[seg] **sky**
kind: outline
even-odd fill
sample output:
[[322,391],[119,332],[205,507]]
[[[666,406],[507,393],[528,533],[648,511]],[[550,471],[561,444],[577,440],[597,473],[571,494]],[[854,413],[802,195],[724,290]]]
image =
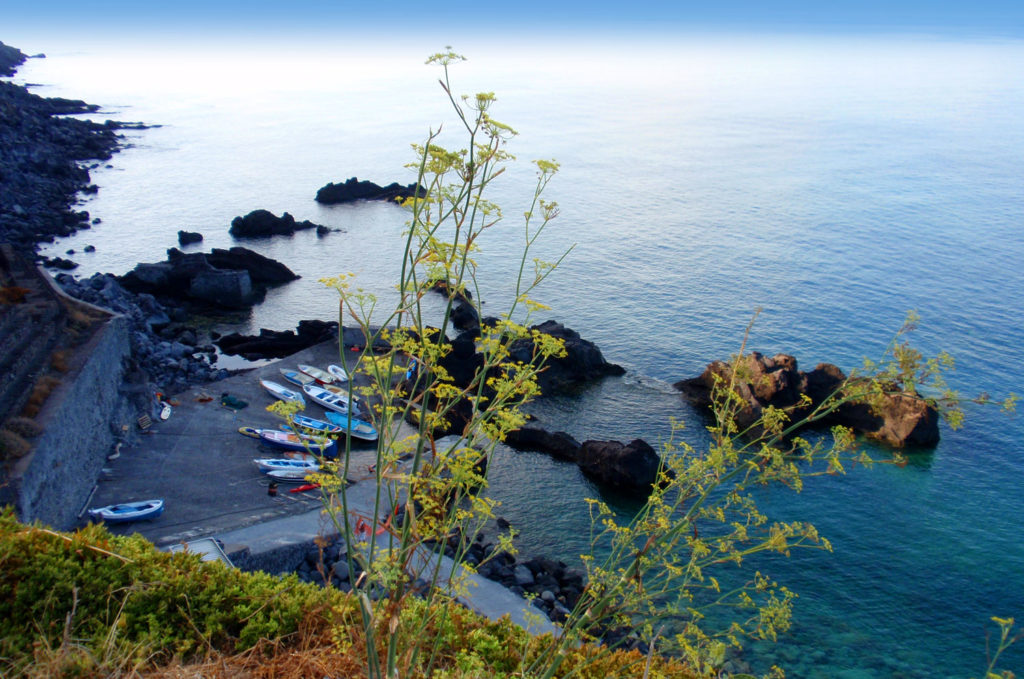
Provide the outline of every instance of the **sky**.
[[0,0],[0,40],[13,44],[18,36],[51,36],[88,31],[103,40],[155,34],[188,36],[271,34],[284,35],[330,33],[395,40],[408,35],[436,34],[439,40],[464,36],[549,39],[553,37],[590,35],[604,37],[684,32],[735,32],[900,33],[951,36],[1024,38],[1024,0],[711,0],[443,0],[439,2],[404,0],[243,0],[183,0],[150,2],[135,0],[44,0]]

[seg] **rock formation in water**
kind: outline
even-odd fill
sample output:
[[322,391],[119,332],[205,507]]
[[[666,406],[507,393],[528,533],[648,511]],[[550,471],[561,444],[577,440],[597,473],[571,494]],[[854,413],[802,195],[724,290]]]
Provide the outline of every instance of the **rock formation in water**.
[[321,231],[328,228],[306,220],[298,221],[287,211],[280,217],[265,209],[256,209],[244,216],[235,217],[232,221],[229,233],[236,238],[263,238],[278,235],[293,235],[297,230],[315,229],[322,235]]
[[[768,406],[783,409],[794,409],[790,419],[796,421],[833,394],[847,380],[845,375],[836,365],[821,363],[808,373],[799,371],[795,357],[781,353],[769,358],[756,351],[744,357],[742,379],[736,379],[735,386],[745,405],[736,413],[737,423],[742,430],[754,425]],[[939,441],[938,412],[917,394],[903,391],[894,387],[870,405],[863,402],[845,403],[820,424],[846,426],[863,435],[895,447],[935,445]],[[732,366],[729,362],[715,361],[708,365],[701,376],[677,382],[674,386],[699,408],[711,406],[711,394],[716,378],[728,382],[732,377]],[[812,405],[797,407],[804,394],[810,398]]]
[[163,262],[138,264],[134,269],[120,278],[120,283],[130,291],[150,294],[165,300],[208,304],[223,308],[246,308],[262,299],[268,287],[297,279],[297,275],[281,263],[245,248],[235,247],[228,250],[215,249],[208,253],[184,253],[175,248],[168,249],[168,259]]
[[406,198],[418,194],[423,197],[426,192],[422,187],[418,187],[415,183],[405,186],[395,183],[382,187],[370,181],[365,180],[361,181],[353,177],[341,184],[329,183],[318,190],[315,199],[318,203],[330,205],[365,200],[392,200]]

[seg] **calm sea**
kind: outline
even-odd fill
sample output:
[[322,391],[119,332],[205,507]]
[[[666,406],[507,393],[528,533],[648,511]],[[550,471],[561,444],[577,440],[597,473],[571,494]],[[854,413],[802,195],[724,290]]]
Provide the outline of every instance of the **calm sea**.
[[[500,97],[493,115],[521,132],[509,149],[521,159],[555,158],[564,168],[549,190],[563,211],[538,255],[552,259],[574,242],[577,247],[538,297],[553,307],[549,315],[580,331],[629,373],[535,407],[544,425],[585,438],[664,440],[670,416],[687,421],[693,442],[701,443],[701,423],[669,385],[736,351],[755,307],[764,307],[749,341],[755,351],[792,353],[806,369],[823,360],[854,369],[864,356],[878,357],[910,308],[924,318],[915,340],[929,355],[945,349],[958,359],[951,382],[964,393],[1022,391],[1024,325],[1024,42],[956,42],[901,38],[746,37],[596,46],[575,43],[555,52],[482,46],[453,72],[456,92],[496,91]],[[84,206],[103,223],[47,249],[51,255],[75,249],[80,273],[125,272],[138,262],[162,260],[180,228],[204,233],[203,249],[235,245],[227,231],[231,218],[260,207],[345,230],[320,239],[311,233],[243,244],[283,261],[303,276],[226,329],[292,329],[300,318],[334,318],[337,301],[316,280],[353,270],[365,288],[388,295],[405,215],[395,206],[375,203],[324,208],[313,201],[317,187],[354,176],[382,183],[412,181],[410,145],[443,123],[448,144],[459,142],[434,70],[421,62],[437,46],[274,44],[207,48],[155,43],[144,48],[110,45],[18,45],[50,56],[24,66],[18,80],[45,84],[34,91],[103,104],[103,117],[162,125],[128,135],[132,147],[92,174],[101,191]],[[972,407],[963,431],[942,430],[942,443],[902,468],[887,466],[809,482],[802,493],[766,491],[761,503],[774,518],[813,521],[834,545],[835,553],[806,552],[757,564],[799,594],[793,631],[777,645],[755,644],[745,656],[760,670],[777,663],[795,677],[981,677],[990,615],[1024,617],[1024,431],[1021,418]],[[504,502],[501,512],[523,531],[522,549],[574,560],[585,548],[585,497],[599,494],[572,465],[506,449],[498,455],[492,492]],[[524,162],[494,192],[509,221],[483,244],[483,300],[496,310],[510,297],[507,281],[533,174]],[[1005,667],[1024,673],[1024,647],[1006,656]]]

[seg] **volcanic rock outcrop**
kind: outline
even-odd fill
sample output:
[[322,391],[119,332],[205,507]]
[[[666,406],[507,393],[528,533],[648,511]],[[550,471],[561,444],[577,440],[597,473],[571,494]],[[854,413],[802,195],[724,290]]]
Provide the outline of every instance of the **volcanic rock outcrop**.
[[223,308],[245,308],[262,299],[268,286],[278,285],[299,278],[291,270],[279,262],[242,247],[234,247],[228,250],[215,249],[208,253],[184,253],[175,248],[169,249],[167,261],[154,263],[141,263],[119,279],[124,287],[133,292],[150,294],[162,299],[201,303]]
[[318,190],[315,199],[320,204],[338,204],[363,200],[392,200],[410,197],[415,195],[424,196],[426,192],[422,187],[418,187],[415,183],[405,186],[395,183],[382,187],[373,182],[352,177],[343,183],[329,183]]
[[[755,425],[768,406],[789,410],[791,421],[799,421],[842,387],[845,394],[855,395],[866,384],[862,379],[848,382],[844,373],[835,365],[823,363],[807,373],[798,370],[796,358],[785,353],[768,357],[756,352],[743,357],[742,370],[737,372],[733,386],[744,403],[734,417],[741,430]],[[838,424],[849,427],[856,432],[894,447],[935,445],[939,441],[938,414],[935,408],[917,394],[904,391],[895,384],[873,396],[870,403],[865,399],[854,400],[842,405],[820,423],[824,425]],[[733,380],[732,364],[722,361],[715,361],[708,365],[701,376],[681,381],[674,385],[686,398],[699,407],[710,407],[715,383],[719,380],[726,384]],[[810,400],[810,404],[800,404],[805,394]]]

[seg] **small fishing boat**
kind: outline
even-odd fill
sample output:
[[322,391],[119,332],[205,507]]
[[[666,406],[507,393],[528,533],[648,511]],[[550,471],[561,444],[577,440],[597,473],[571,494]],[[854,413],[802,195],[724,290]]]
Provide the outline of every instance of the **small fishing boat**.
[[292,424],[299,430],[304,433],[316,436],[328,436],[337,435],[342,433],[342,428],[336,424],[306,416],[306,415],[297,414],[292,417]]
[[344,414],[348,414],[349,400],[346,394],[341,394],[334,390],[329,390],[323,387],[316,385],[305,385],[303,390],[310,399],[322,406],[328,411],[333,411]]
[[109,523],[119,523],[153,519],[161,515],[164,509],[164,500],[160,499],[115,504],[87,511],[93,519],[99,519]]
[[300,371],[286,368],[279,368],[280,372],[284,378],[291,383],[301,387],[307,384],[312,384],[316,382],[314,378]]
[[352,417],[350,422],[348,415],[331,411],[327,411],[325,415],[332,423],[341,427],[344,432],[353,437],[369,441],[377,440],[379,436],[378,432],[372,424],[356,418]]
[[335,380],[334,376],[327,372],[317,367],[306,364],[299,364],[298,367],[300,371],[313,378],[318,382],[322,384],[332,384]]
[[279,469],[267,471],[266,475],[275,481],[283,483],[291,483],[302,484],[306,483],[306,476],[315,472],[303,470]]
[[336,382],[347,382],[349,378],[347,371],[342,367],[336,364],[332,364],[328,366],[327,371],[334,377]]
[[298,460],[287,458],[264,458],[252,460],[258,466],[260,471],[266,474],[272,471],[288,470],[297,471],[303,473],[311,473],[318,472],[320,467],[318,463],[302,460]]
[[238,432],[244,435],[257,438],[266,445],[281,450],[332,457],[337,454],[335,441],[325,436],[316,436],[293,431],[248,427],[240,427]]
[[305,407],[305,400],[301,394],[278,383],[269,380],[259,379],[260,383],[263,388],[276,398],[283,401],[289,402],[297,402]]

